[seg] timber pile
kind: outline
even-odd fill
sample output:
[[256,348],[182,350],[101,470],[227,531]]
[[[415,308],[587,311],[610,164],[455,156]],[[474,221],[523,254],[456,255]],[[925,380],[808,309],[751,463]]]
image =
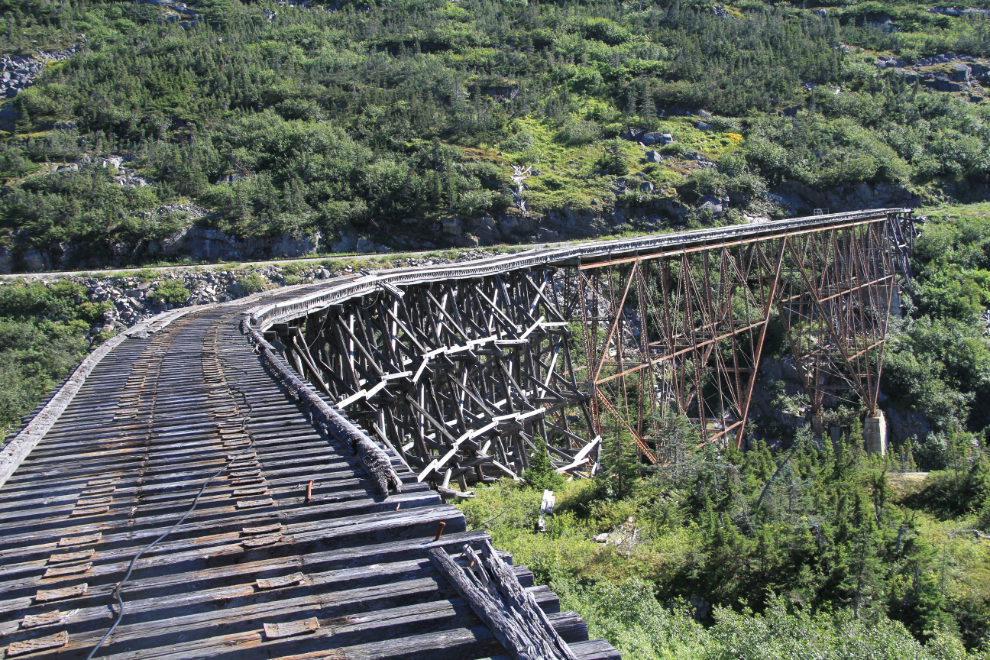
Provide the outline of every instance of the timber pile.
[[[147,334],[128,337],[96,364],[74,398],[0,491],[0,658],[85,658],[114,621],[118,609],[111,595],[133,557],[184,515],[206,479],[219,472],[184,523],[136,562],[132,578],[123,588],[124,620],[95,656],[117,660],[207,658],[427,658],[434,660],[507,656],[499,639],[431,560],[429,552],[481,548],[487,566],[500,559],[499,580],[511,575],[519,584],[513,593],[537,608],[526,611],[546,622],[577,658],[618,658],[618,654],[604,641],[588,641],[586,624],[575,614],[560,611],[558,598],[545,587],[533,586],[532,573],[489,548],[486,533],[467,531],[463,515],[417,479],[400,460],[376,449],[329,440],[312,423],[313,408],[274,381],[264,362],[240,332],[238,317],[248,302],[191,312]],[[384,455],[396,480],[385,496],[361,464],[378,465]]]

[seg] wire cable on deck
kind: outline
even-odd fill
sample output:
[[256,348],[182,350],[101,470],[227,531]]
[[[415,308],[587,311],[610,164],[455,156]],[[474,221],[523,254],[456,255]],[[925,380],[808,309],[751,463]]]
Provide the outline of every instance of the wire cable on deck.
[[119,609],[116,619],[107,632],[99,641],[88,655],[86,660],[92,660],[97,652],[105,642],[113,633],[123,619],[124,613],[124,603],[121,596],[122,587],[130,578],[136,563],[140,557],[171,534],[175,529],[179,527],[196,508],[198,503],[209,484],[226,470],[243,454],[253,448],[255,441],[253,436],[247,428],[253,410],[250,402],[241,390],[235,386],[227,384],[228,388],[239,393],[248,407],[248,415],[241,420],[241,429],[247,434],[250,441],[245,447],[231,458],[224,466],[205,481],[197,494],[190,507],[176,523],[160,536],[139,551],[131,561],[124,577],[116,586],[112,594],[116,598]]

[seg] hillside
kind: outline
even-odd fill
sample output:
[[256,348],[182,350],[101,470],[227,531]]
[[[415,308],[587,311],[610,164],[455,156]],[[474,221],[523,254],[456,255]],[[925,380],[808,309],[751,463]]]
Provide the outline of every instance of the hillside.
[[874,2],[816,7],[749,0],[729,7],[701,2],[571,3],[396,1],[379,4],[242,3],[237,0],[110,2],[3,2],[7,30],[0,43],[5,53],[0,153],[0,270],[23,271],[198,260],[523,242],[718,222],[724,223],[848,208],[987,198],[990,66],[990,23],[985,9]]

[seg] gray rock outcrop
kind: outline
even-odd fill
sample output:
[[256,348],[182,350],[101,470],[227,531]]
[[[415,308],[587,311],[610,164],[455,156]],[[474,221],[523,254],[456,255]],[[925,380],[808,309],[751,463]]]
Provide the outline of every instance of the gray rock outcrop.
[[13,55],[0,55],[0,98],[11,98],[25,88],[31,85],[36,77],[44,70],[44,60],[62,61],[70,57],[76,52],[77,48],[73,47],[67,50],[50,52],[38,51],[38,57],[25,58]]

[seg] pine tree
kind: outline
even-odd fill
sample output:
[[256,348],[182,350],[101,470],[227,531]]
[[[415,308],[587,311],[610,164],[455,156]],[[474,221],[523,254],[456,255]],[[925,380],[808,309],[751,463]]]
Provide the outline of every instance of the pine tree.
[[656,118],[656,108],[648,86],[643,85],[641,105],[643,114],[643,121],[649,126]]
[[565,481],[564,477],[553,468],[545,443],[541,438],[535,438],[536,447],[529,459],[529,467],[523,475],[528,486],[536,490],[559,490],[563,485]]
[[637,449],[634,440],[628,430],[617,425],[613,432],[603,439],[603,445],[600,458],[602,466],[601,478],[607,496],[616,499],[625,498],[631,491],[634,483],[638,477]]

